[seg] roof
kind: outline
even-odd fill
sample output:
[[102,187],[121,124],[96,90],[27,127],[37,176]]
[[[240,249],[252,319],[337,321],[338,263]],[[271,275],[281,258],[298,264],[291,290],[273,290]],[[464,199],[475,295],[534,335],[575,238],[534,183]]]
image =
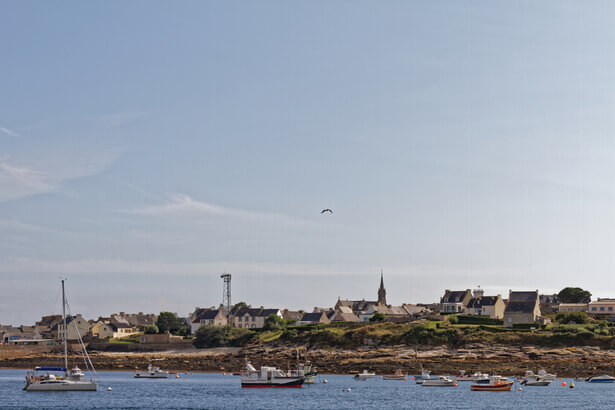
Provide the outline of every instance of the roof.
[[321,321],[324,312],[320,312],[316,313],[305,313],[301,319],[300,321],[305,322],[317,322]]
[[130,329],[131,327],[131,326],[125,323],[121,322],[111,322],[113,323],[109,323],[109,326],[115,330],[122,328],[126,328]]
[[355,322],[359,321],[359,319],[355,314],[351,312],[349,313],[338,311],[337,314],[330,320],[341,321],[346,321]]
[[193,323],[198,322],[201,320],[212,320],[216,318],[220,313],[220,309],[213,309],[201,313],[201,315],[194,320]]
[[339,306],[338,311],[342,313],[353,313],[351,308],[348,306],[347,306],[341,305],[343,306]]
[[594,305],[601,305],[599,304],[610,305],[615,304],[615,299],[608,299],[604,298],[596,301],[589,302],[589,304]]
[[469,290],[459,291],[449,291],[447,290],[442,298],[442,303],[458,303],[462,302]]
[[510,293],[509,300],[509,304],[510,302],[511,301],[534,301],[536,300],[538,296],[538,292],[536,291],[511,291]]
[[277,315],[279,311],[279,309],[250,308],[246,307],[242,307],[233,311],[234,316],[245,316],[246,314],[251,317],[267,317],[272,314]]
[[518,301],[510,301],[509,302],[505,310],[506,313],[533,313],[536,306],[536,301]]
[[473,298],[472,297],[468,303],[467,307],[470,308],[480,308],[484,306],[494,306],[498,300],[498,296],[483,296],[481,297]]

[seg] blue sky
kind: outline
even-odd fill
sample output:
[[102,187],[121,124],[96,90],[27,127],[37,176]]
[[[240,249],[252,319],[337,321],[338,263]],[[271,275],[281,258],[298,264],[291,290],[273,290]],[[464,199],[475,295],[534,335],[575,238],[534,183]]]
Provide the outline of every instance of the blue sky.
[[[510,288],[556,292],[567,285],[586,287],[596,296],[615,296],[615,285],[610,278],[615,266],[615,91],[615,5],[610,2],[496,2],[484,1],[394,2],[203,2],[88,2],[0,1],[0,240],[0,323],[27,324],[59,308],[56,298],[60,277],[65,277],[73,309],[91,318],[119,311],[174,311],[184,315],[195,307],[220,304],[222,296],[221,272],[232,272],[233,300],[273,307],[305,308],[333,305],[338,297],[375,299],[381,267],[384,271],[389,303],[433,302],[447,289],[484,288],[488,294],[507,293]],[[333,215],[319,213],[322,208],[333,208]]]

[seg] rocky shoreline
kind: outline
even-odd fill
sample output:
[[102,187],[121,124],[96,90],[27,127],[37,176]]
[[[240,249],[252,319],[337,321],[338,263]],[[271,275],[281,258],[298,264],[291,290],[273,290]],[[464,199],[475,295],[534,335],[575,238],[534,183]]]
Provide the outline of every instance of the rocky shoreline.
[[[367,369],[383,374],[392,373],[399,368],[412,374],[419,374],[422,368],[431,370],[433,374],[459,374],[460,370],[472,373],[477,371],[490,372],[506,375],[521,375],[527,370],[543,369],[562,377],[580,377],[615,372],[615,350],[605,350],[590,346],[551,348],[532,346],[494,346],[479,343],[458,348],[443,346],[410,346],[364,347],[356,349],[307,349],[302,346],[293,347],[256,345],[244,348],[188,349],[173,351],[145,352],[90,352],[91,359],[97,370],[120,370],[131,371],[145,368],[151,363],[165,369],[178,371],[219,372],[236,372],[243,368],[247,359],[256,365],[274,365],[284,368],[292,366],[296,361],[298,350],[302,360],[310,360],[322,373],[335,374],[346,374]],[[38,365],[62,365],[63,357],[58,349],[35,349],[25,346],[20,349],[0,350],[0,368],[31,368]],[[82,358],[74,352],[69,359],[69,365],[83,366]]]

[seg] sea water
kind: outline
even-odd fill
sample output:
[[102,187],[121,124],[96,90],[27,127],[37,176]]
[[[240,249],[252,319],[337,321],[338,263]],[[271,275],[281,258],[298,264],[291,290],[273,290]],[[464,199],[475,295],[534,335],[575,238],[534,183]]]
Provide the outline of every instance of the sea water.
[[[315,384],[296,388],[241,388],[239,376],[208,373],[181,374],[176,378],[173,374],[167,379],[133,379],[133,372],[98,372],[99,386],[97,392],[23,392],[25,370],[0,370],[0,408],[67,409],[127,408],[168,409],[206,408],[211,409],[420,409],[556,409],[573,408],[582,409],[615,409],[615,384],[593,384],[578,380],[574,381],[575,389],[568,388],[572,379],[556,379],[550,387],[527,387],[516,384],[511,392],[470,392],[471,382],[460,382],[457,387],[422,387],[409,378],[405,381],[387,381],[378,377],[364,381],[355,381],[351,375],[319,375]],[[566,382],[566,387],[562,386],[562,381]]]

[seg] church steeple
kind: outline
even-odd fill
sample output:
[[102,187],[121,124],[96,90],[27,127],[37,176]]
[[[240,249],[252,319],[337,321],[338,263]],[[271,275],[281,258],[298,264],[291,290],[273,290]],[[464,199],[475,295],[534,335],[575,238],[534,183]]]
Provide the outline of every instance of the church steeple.
[[383,305],[387,305],[386,300],[386,291],[384,287],[383,278],[383,272],[381,268],[381,276],[380,287],[378,291],[378,304]]

